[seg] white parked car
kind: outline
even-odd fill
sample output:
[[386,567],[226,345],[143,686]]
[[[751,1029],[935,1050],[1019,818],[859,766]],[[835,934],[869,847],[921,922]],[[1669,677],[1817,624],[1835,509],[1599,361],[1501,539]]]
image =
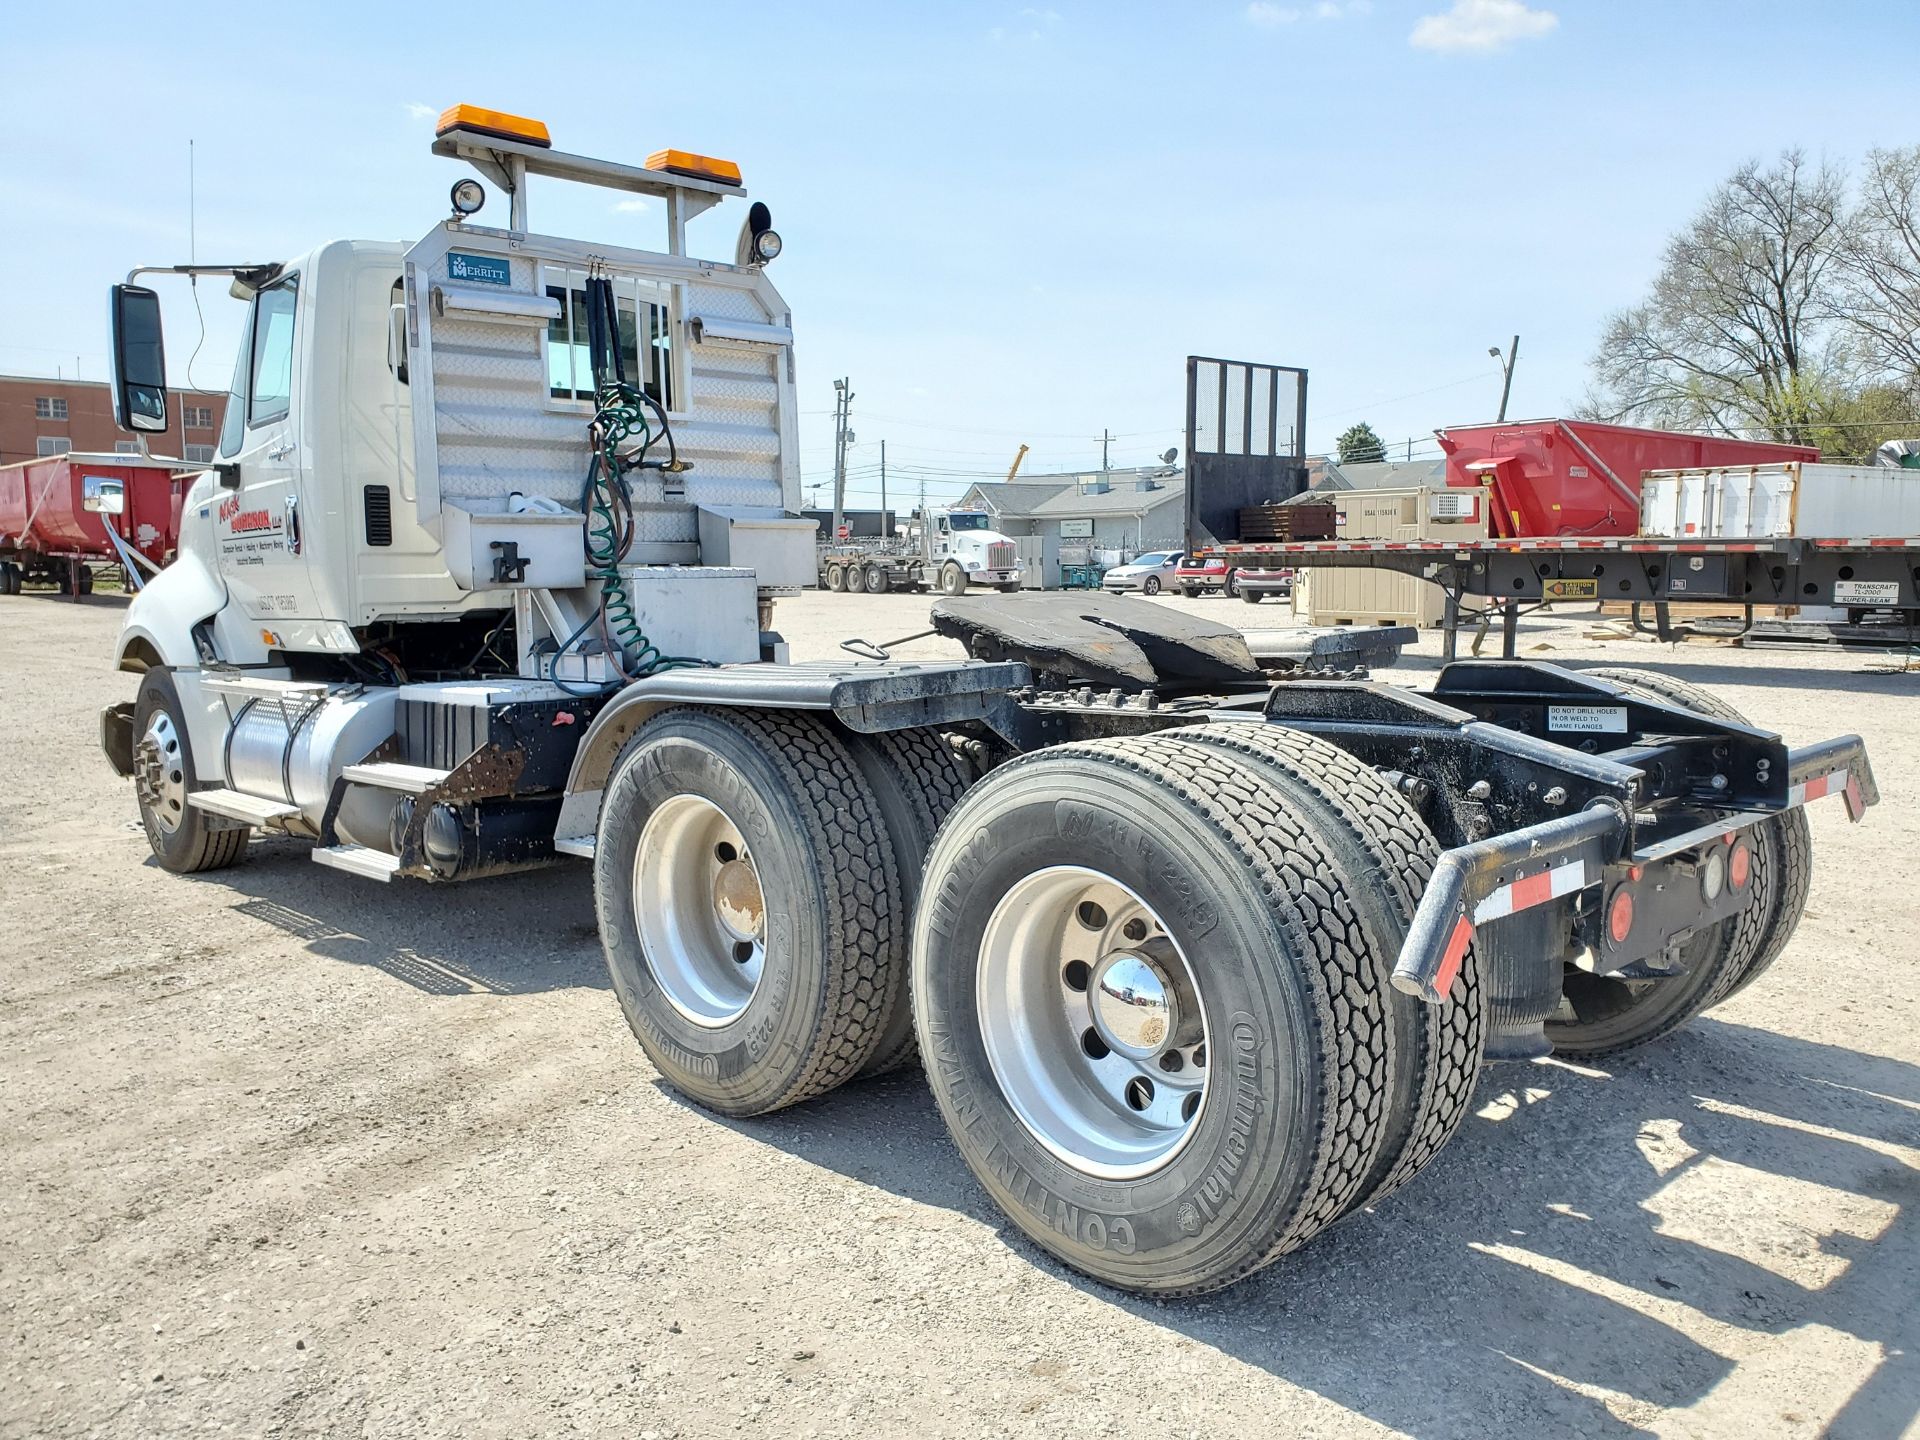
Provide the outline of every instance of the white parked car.
[[1155,595],[1174,583],[1175,572],[1184,559],[1181,551],[1165,551],[1139,555],[1131,563],[1106,571],[1102,578],[1102,589],[1113,592],[1136,591],[1146,595]]

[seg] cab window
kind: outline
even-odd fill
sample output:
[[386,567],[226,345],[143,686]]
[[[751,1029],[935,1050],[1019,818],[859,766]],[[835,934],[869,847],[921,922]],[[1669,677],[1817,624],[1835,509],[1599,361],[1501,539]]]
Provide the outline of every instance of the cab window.
[[291,277],[261,292],[255,302],[251,351],[251,380],[247,403],[247,424],[250,429],[286,417],[290,408],[297,277]]

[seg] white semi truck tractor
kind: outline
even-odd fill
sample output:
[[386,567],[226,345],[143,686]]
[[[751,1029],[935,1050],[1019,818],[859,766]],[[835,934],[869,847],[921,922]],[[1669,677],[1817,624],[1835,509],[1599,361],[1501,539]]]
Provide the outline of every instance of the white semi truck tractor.
[[[1764,972],[1795,928],[1809,884],[1806,800],[1841,794],[1854,817],[1877,798],[1861,742],[1849,736],[1797,749],[1662,675],[1505,661],[1449,665],[1425,691],[1258,663],[1240,632],[1131,599],[1084,594],[938,597],[931,622],[971,659],[789,664],[770,616],[775,597],[813,579],[813,527],[799,517],[792,315],[766,271],[781,246],[764,205],[749,205],[731,257],[686,254],[688,217],[745,193],[731,164],[669,150],[636,167],[557,151],[539,123],[462,105],[443,115],[433,147],[506,194],[508,224],[479,223],[485,188],[470,176],[452,187],[452,214],[412,244],[339,240],[285,262],[172,268],[225,275],[249,312],[216,461],[188,494],[177,559],[130,602],[115,653],[137,692],[102,715],[103,749],[131,784],[159,866],[183,874],[236,864],[256,833],[307,838],[315,860],[373,882],[458,883],[532,865],[590,862],[599,931],[617,998],[651,1064],[701,1106],[754,1117],[919,1055],[962,1158],[1022,1233],[1086,1274],[1144,1293],[1190,1294],[1230,1283],[1409,1181],[1456,1131],[1485,1059],[1602,1053],[1658,1039]],[[526,187],[533,176],[648,196],[665,212],[663,252],[551,236],[530,228]],[[157,295],[134,274],[112,296],[116,417],[134,436],[163,430],[168,405]],[[1229,503],[1262,494],[1262,456],[1234,432]]]
[[969,589],[987,589],[1009,594],[1022,588],[1016,544],[1010,537],[992,528],[992,518],[986,511],[934,508],[917,520],[915,536],[909,541],[869,543],[835,542],[823,551],[819,563],[819,584],[826,591],[881,594],[893,589],[915,591],[935,589],[948,596],[964,595]]

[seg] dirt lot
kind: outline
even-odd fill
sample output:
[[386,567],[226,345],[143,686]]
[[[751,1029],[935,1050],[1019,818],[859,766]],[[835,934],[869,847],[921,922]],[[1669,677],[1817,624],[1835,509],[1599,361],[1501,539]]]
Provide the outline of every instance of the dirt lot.
[[[381,886],[310,864],[304,844],[262,842],[242,867],[194,880],[153,866],[129,793],[97,754],[95,712],[133,689],[107,666],[121,601],[0,600],[0,1359],[0,1435],[33,1435],[1017,1435],[1900,1434],[1920,1412],[1920,982],[1920,678],[1870,658],[1580,642],[1581,618],[1523,626],[1522,648],[1535,658],[1649,663],[1699,682],[1798,741],[1856,729],[1869,741],[1886,802],[1855,828],[1832,801],[1815,808],[1817,871],[1806,923],[1769,978],[1684,1034],[1600,1072],[1542,1063],[1487,1072],[1477,1115],[1421,1182],[1234,1290],[1199,1303],[1144,1303],[1077,1279],[1010,1234],[957,1161],[918,1075],[862,1084],[765,1120],[729,1125],[690,1108],[657,1083],[607,992],[583,865],[469,887]],[[848,633],[881,640],[922,628],[925,599],[810,595],[779,608],[797,658],[829,658]],[[1218,599],[1175,603],[1239,623],[1283,618]]]

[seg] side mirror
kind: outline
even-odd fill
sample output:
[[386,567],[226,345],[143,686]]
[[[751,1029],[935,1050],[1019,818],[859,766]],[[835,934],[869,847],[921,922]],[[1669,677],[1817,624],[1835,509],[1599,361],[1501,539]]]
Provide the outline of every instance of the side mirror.
[[111,287],[111,326],[114,418],[121,430],[159,433],[168,429],[167,391],[159,296],[149,288],[122,284]]
[[121,479],[87,474],[83,480],[82,511],[93,513],[120,514],[124,512],[124,483]]

